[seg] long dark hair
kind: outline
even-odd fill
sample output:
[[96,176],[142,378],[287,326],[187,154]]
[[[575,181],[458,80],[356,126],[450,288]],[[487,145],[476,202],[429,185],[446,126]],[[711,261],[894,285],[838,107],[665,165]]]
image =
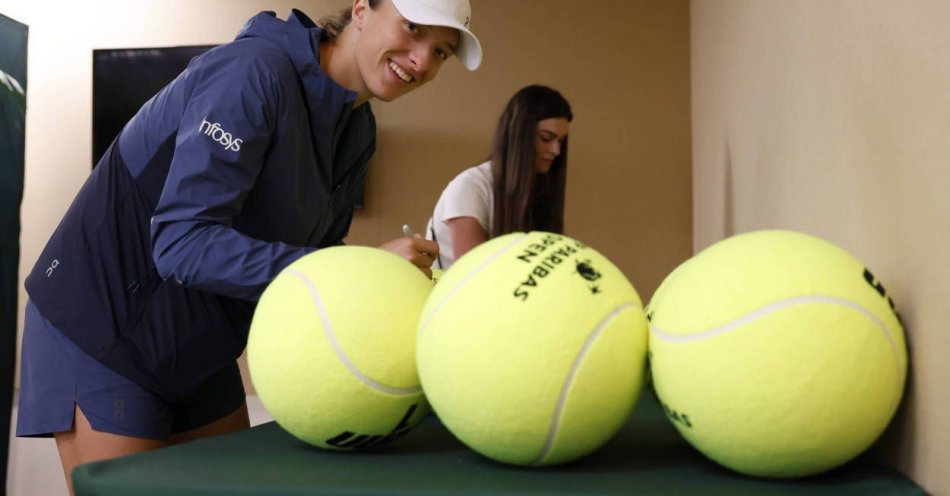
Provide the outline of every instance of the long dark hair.
[[564,118],[571,122],[573,116],[569,103],[557,90],[541,85],[531,85],[521,89],[511,98],[499,120],[494,137],[491,160],[492,166],[494,203],[493,207],[494,219],[490,238],[517,231],[541,230],[563,234],[563,218],[568,144],[566,138],[561,147],[561,152],[545,175],[537,173],[535,168],[537,127],[539,121],[551,118]]
[[[320,19],[317,23],[323,30],[323,38],[327,40],[334,40],[341,34],[352,18],[352,5],[334,15],[326,16]],[[382,0],[368,0],[369,7],[374,10],[378,7]]]

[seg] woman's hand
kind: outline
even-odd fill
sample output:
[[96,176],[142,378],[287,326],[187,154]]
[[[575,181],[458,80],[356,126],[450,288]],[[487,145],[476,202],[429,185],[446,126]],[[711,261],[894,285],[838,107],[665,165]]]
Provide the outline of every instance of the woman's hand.
[[381,245],[380,248],[395,254],[407,260],[421,269],[430,279],[432,275],[431,268],[433,263],[437,257],[439,252],[439,247],[437,243],[433,241],[424,239],[419,234],[412,237],[404,237],[395,239]]

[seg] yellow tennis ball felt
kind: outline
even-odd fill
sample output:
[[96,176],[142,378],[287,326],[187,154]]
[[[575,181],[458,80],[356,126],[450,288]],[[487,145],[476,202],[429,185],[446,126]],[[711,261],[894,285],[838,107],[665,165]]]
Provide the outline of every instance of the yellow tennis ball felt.
[[384,444],[404,434],[430,411],[421,389],[415,362],[415,336],[422,307],[432,289],[432,282],[413,265],[390,253],[374,248],[344,246],[322,249],[299,259],[283,270],[265,290],[255,311],[248,340],[248,365],[253,384],[266,409],[284,429],[305,442],[327,449],[358,449]]
[[458,260],[435,286],[423,312],[416,344],[420,379],[433,408],[450,431],[473,450],[500,462],[523,465],[551,465],[571,461],[594,451],[613,436],[625,422],[641,392],[647,342],[646,321],[638,294],[620,270],[598,252],[571,238],[549,233],[510,233],[482,244]]
[[745,474],[770,477],[794,477],[815,474],[843,464],[865,450],[882,432],[895,412],[904,390],[907,357],[902,325],[881,284],[854,256],[833,244],[805,234],[787,231],[758,231],[729,238],[707,248],[674,270],[658,288],[647,310],[650,321],[650,352],[653,384],[667,414],[681,434],[703,454],[721,464]]

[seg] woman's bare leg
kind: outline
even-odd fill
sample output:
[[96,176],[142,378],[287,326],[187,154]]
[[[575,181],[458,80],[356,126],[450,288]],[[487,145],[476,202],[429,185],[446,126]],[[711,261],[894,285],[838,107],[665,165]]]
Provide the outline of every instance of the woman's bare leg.
[[71,431],[56,433],[54,435],[66,478],[67,485],[70,495],[74,494],[71,475],[74,468],[81,464],[157,449],[168,445],[167,441],[148,439],[94,431],[85,416],[77,404],[75,411],[73,427]]

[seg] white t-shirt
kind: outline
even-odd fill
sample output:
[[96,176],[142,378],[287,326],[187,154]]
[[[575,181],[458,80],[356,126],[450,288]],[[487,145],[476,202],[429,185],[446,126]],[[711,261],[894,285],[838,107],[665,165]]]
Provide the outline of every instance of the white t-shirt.
[[435,206],[433,217],[429,220],[426,231],[426,239],[435,240],[439,245],[440,255],[434,266],[447,270],[455,261],[450,231],[447,221],[461,217],[471,217],[477,220],[483,229],[490,235],[493,222],[493,186],[491,162],[487,161],[479,165],[466,169],[454,178],[444,190]]

